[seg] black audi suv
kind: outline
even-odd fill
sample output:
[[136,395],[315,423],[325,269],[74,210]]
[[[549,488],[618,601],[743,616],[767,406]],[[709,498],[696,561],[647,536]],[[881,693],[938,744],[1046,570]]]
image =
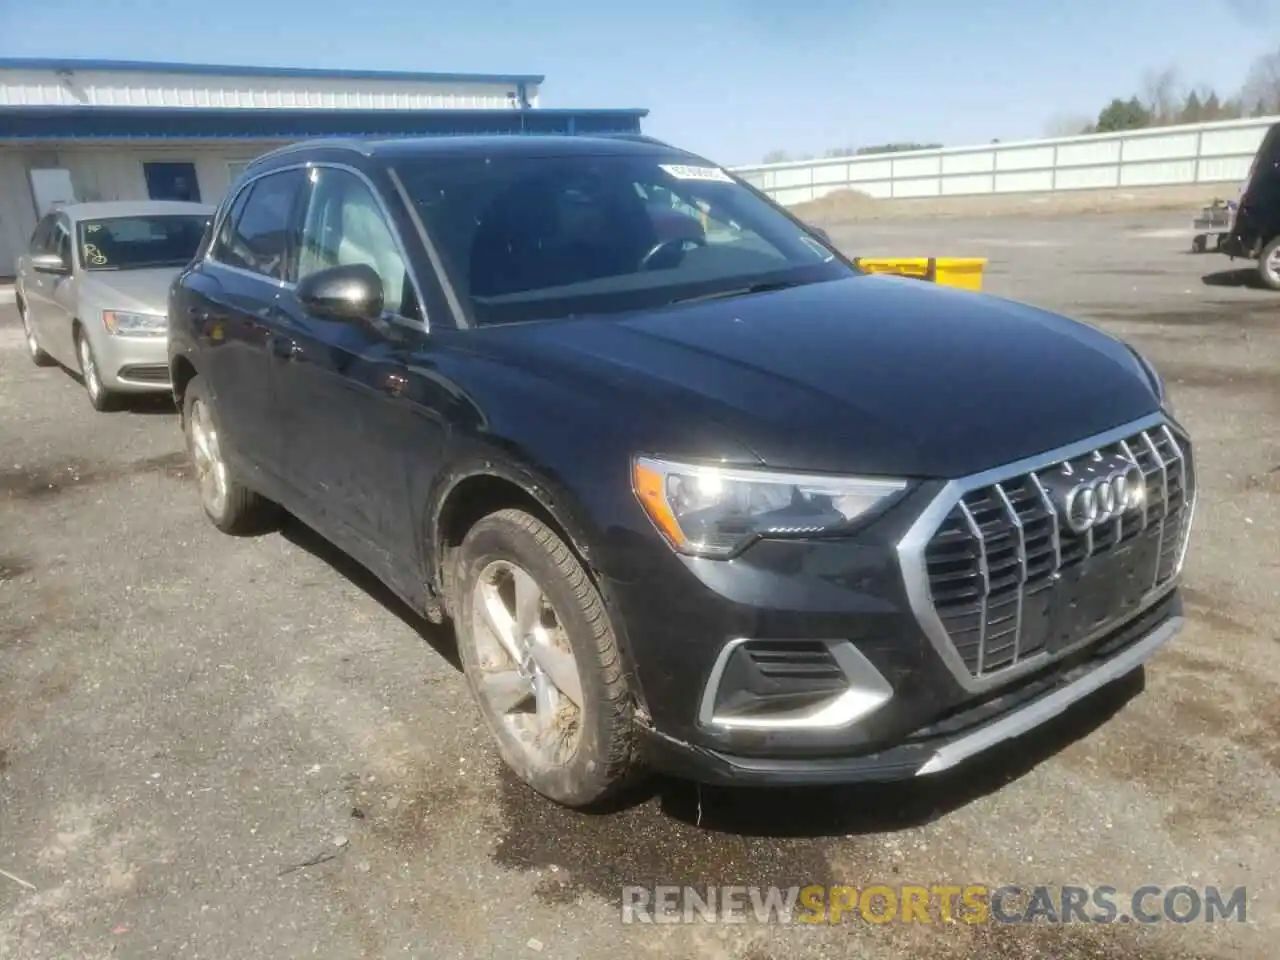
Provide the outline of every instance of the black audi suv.
[[1178,586],[1195,504],[1195,468],[1190,439],[1169,408],[1158,373],[1129,346],[1087,325],[1018,303],[908,279],[863,274],[814,230],[714,163],[670,146],[637,138],[527,137],[301,143],[256,160],[222,203],[202,248],[171,288],[169,363],[205,513],[226,533],[262,532],[286,509],[364,565],[426,618],[453,623],[466,679],[503,758],[535,790],[568,806],[591,806],[649,768],[708,782],[778,785],[908,778],[947,769],[1034,727],[1141,664],[1182,625]]

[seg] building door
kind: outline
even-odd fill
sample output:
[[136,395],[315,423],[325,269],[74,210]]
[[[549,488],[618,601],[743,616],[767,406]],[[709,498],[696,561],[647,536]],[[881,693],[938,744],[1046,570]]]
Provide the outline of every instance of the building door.
[[29,171],[30,183],[38,217],[42,217],[61,205],[75,202],[76,198],[70,171],[62,168],[36,168]]
[[190,162],[144,162],[143,167],[149,198],[153,200],[167,200],[193,202],[200,202],[200,192],[194,164]]

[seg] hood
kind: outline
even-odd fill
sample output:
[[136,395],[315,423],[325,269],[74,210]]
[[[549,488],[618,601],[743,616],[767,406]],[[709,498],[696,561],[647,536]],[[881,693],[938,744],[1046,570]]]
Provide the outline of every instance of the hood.
[[169,288],[173,280],[180,271],[180,266],[129,270],[109,270],[86,272],[80,284],[81,297],[91,299],[100,309],[114,309],[144,313],[167,314]]
[[1157,410],[1160,403],[1145,372],[1126,345],[1085,324],[1018,303],[904,278],[860,276],[768,293],[674,307],[639,316],[523,324],[475,331],[511,363],[566,384],[578,383],[605,410],[624,404],[629,416],[648,408],[657,416],[712,420],[767,464],[781,468],[916,477],[957,477],[1007,463],[1089,437]]

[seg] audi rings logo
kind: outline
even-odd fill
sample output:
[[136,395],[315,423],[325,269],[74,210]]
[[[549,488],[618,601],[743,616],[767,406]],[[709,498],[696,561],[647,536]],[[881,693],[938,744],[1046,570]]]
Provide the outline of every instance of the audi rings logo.
[[1096,452],[1092,458],[1083,462],[1063,464],[1059,471],[1043,479],[1055,503],[1062,525],[1075,534],[1083,534],[1096,527],[1115,520],[1130,511],[1140,509],[1145,499],[1145,478],[1140,468],[1132,461],[1119,455],[1106,456]]

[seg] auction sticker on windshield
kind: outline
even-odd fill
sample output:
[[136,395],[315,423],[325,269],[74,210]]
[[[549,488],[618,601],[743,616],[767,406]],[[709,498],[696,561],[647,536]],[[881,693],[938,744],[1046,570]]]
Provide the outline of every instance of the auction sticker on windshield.
[[696,180],[726,182],[733,182],[731,177],[721,169],[717,167],[710,167],[668,164],[660,165],[662,170],[679,180]]

